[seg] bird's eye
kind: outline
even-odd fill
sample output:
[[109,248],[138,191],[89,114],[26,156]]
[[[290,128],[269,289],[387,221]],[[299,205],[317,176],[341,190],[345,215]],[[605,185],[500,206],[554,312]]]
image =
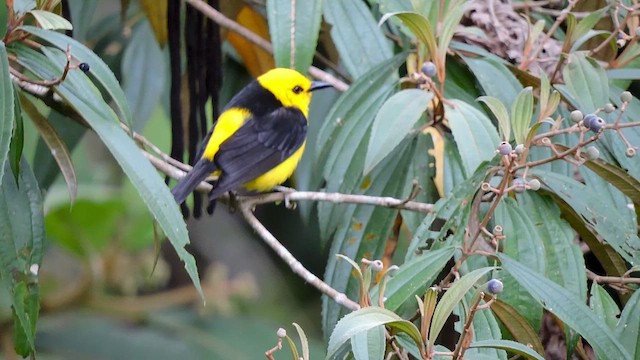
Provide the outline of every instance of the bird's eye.
[[303,92],[303,88],[299,86],[295,86],[292,90],[295,94],[301,94],[299,93]]

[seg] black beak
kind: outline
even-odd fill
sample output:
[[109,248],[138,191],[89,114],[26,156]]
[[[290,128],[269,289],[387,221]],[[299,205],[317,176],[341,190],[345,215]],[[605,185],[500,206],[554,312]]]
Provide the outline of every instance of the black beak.
[[318,81],[313,81],[311,84],[311,85],[307,91],[310,92],[320,89],[321,89],[329,87],[333,87],[332,85],[326,82]]

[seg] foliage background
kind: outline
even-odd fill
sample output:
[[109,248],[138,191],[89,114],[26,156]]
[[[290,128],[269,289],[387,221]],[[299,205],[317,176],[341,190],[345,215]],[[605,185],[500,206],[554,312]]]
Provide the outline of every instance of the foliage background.
[[[313,1],[223,2],[222,13],[272,41],[274,58],[255,45],[224,32],[221,105],[254,76],[276,65],[295,67],[305,73],[311,63],[334,74],[351,86],[343,96],[337,89],[313,95],[310,136],[304,159],[292,184],[298,189],[406,198],[415,178],[422,189],[412,200],[436,205],[432,214],[351,204],[300,202],[295,212],[278,205],[259,206],[259,218],[308,269],[354,300],[365,285],[348,263],[333,256],[339,253],[353,259],[382,259],[385,266],[405,264],[388,284],[385,307],[406,318],[416,313],[415,295],[430,300],[429,284],[450,285],[447,273],[463,276],[437,303],[430,341],[444,328],[437,343],[454,349],[459,333],[489,277],[501,278],[506,288],[490,311],[475,312],[473,342],[467,356],[505,359],[507,350],[536,358],[504,339],[514,339],[554,358],[574,353],[586,358],[606,354],[638,354],[637,265],[639,255],[637,219],[640,167],[637,156],[624,156],[640,142],[637,127],[615,128],[613,124],[638,122],[638,99],[622,101],[620,94],[638,78],[638,14],[632,2],[590,3],[568,2],[549,7],[550,13],[523,8],[532,23],[521,40],[527,44],[515,65],[475,44],[462,42],[481,32],[479,27],[458,28],[465,7],[478,2],[450,1]],[[314,291],[276,258],[239,216],[219,208],[214,217],[187,221],[192,244],[187,247],[198,263],[207,306],[203,309],[193,259],[182,250],[185,238],[175,204],[168,204],[156,181],[136,177],[137,171],[147,174],[124,158],[136,151],[108,122],[118,116],[165,152],[169,152],[168,63],[162,30],[164,1],[73,1],[68,1],[76,39],[93,50],[120,80],[123,94],[110,88],[100,61],[91,62],[91,79],[74,70],[56,90],[97,132],[92,133],[28,95],[17,98],[18,119],[12,134],[14,140],[25,134],[21,160],[16,140],[11,141],[3,185],[5,204],[23,203],[12,199],[11,176],[21,161],[22,190],[36,183],[44,190],[44,242],[40,233],[30,234],[46,247],[36,283],[29,276],[40,252],[25,260],[20,251],[4,270],[5,287],[2,344],[7,358],[36,349],[43,358],[256,358],[275,345],[277,328],[296,321],[311,338],[312,359],[353,350],[355,358],[376,358],[386,351],[380,323],[401,334],[396,341],[415,355],[427,337],[397,318],[374,307],[336,322],[350,311]],[[541,163],[527,174],[544,185],[540,192],[519,193],[510,175],[493,208],[475,201],[480,185],[499,189],[507,163],[494,153],[501,140],[527,145],[526,161]],[[26,26],[23,31],[53,45],[30,52],[17,41],[6,49],[32,77],[47,79],[64,66],[64,40]],[[71,152],[77,194],[72,205],[73,182],[60,177],[52,154],[41,138],[43,121],[52,124]],[[609,125],[596,139],[600,160],[588,160],[577,172],[574,164],[583,161],[578,143],[595,135],[582,122],[572,127],[570,110],[600,114]],[[531,51],[537,44],[525,39],[546,36],[563,51],[544,50],[563,64],[549,80],[527,65],[540,61]],[[494,231],[485,238],[497,241],[494,225],[501,225],[507,238],[498,256],[504,271],[495,270],[496,257],[479,252],[463,229]],[[56,2],[15,1],[13,9],[26,11]],[[169,237],[154,268],[159,226]],[[547,336],[567,336],[567,345],[539,344]],[[114,112],[87,79],[104,85]],[[424,60],[435,63],[435,76],[419,75]],[[544,162],[566,146],[574,150],[560,157],[570,161]],[[90,59],[80,44],[70,50],[74,57]],[[371,300],[376,304],[381,288],[379,284],[371,288]],[[41,299],[35,344],[33,338],[38,305],[34,297]],[[361,326],[368,342],[348,331]],[[455,325],[444,322],[452,311],[460,319]],[[24,272],[26,280],[14,274],[7,278],[7,268]],[[327,60],[313,58],[316,47]],[[26,24],[42,23],[36,14]],[[485,225],[474,214],[491,218]],[[604,110],[609,102],[616,106],[613,112]],[[473,348],[484,339],[486,349]],[[543,132],[554,145],[544,144]]]

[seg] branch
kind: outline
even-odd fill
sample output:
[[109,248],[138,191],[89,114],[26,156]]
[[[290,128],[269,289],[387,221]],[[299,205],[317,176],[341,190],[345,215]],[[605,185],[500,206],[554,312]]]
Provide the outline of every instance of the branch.
[[306,281],[334,300],[338,304],[346,307],[351,310],[357,310],[361,307],[351,300],[343,293],[337,291],[310,272],[266,229],[254,215],[252,209],[255,204],[246,197],[244,200],[239,202],[239,209],[248,223],[277,254],[282,259],[287,263],[294,273],[302,277]]
[[[201,12],[219,25],[238,34],[273,55],[273,48],[270,42],[264,39],[249,29],[230,19],[203,1],[201,0],[185,0],[187,3]],[[310,75],[317,79],[328,83],[338,90],[344,92],[350,87],[347,84],[330,74],[316,67],[311,66],[308,71]]]

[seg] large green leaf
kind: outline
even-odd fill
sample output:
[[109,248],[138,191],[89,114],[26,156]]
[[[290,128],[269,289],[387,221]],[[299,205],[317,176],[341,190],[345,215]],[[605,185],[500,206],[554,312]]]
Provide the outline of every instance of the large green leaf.
[[[543,244],[544,257],[546,264],[546,276],[550,279],[567,289],[586,302],[587,296],[587,282],[584,259],[581,249],[574,241],[575,235],[570,225],[561,218],[560,208],[550,199],[534,192],[528,191],[518,197],[518,204],[531,221],[536,232]],[[518,256],[509,255],[515,258]]]
[[627,359],[631,358],[612,331],[586,306],[582,300],[557,284],[518,262],[503,254],[498,254],[504,270],[510,274],[540,303],[550,312],[554,314],[566,324],[578,332],[599,354],[605,354],[612,359]]
[[588,57],[582,52],[576,52],[569,55],[569,59],[563,71],[563,76],[569,91],[575,100],[578,108],[585,114],[595,111],[598,107],[602,107],[609,101],[609,83],[605,72],[599,64],[593,59]]
[[[386,242],[398,210],[364,205],[343,205],[345,209],[336,230],[329,254],[342,254],[351,259],[379,259],[383,254]],[[391,156],[373,171],[367,180],[362,179],[358,190],[362,191],[364,186],[363,194],[367,195],[401,197],[407,183],[412,180],[406,178],[409,172],[407,167],[415,153],[415,140],[398,147],[396,156]],[[324,278],[326,282],[339,291],[344,293],[350,298],[358,297],[359,280],[353,275],[351,265],[334,257],[329,257]],[[337,320],[348,311],[325,296],[323,300],[323,327],[327,338]],[[363,156],[357,159],[361,167]]]
[[371,127],[371,133],[364,165],[364,175],[368,174],[381,161],[393,151],[410,132],[427,108],[427,106],[433,97],[433,93],[417,89],[407,89],[399,92],[390,97],[382,106],[379,110]]
[[[361,181],[368,140],[369,129],[374,118],[375,113],[392,91],[395,82],[397,67],[404,61],[404,56],[399,55],[372,70],[351,86],[349,90],[338,100],[327,117],[319,133],[316,145],[316,167],[322,169],[322,175],[326,182],[325,191],[334,192],[341,191],[347,193],[354,193]],[[331,234],[342,220],[347,218],[343,215],[347,209],[343,204],[318,203],[318,215],[320,222],[320,232],[322,240],[326,242]]]
[[548,172],[534,171],[538,178],[554,193],[570,206],[582,217],[582,221],[590,228],[594,230],[624,258],[633,265],[638,264],[640,260],[640,238],[638,238],[636,226],[628,219],[635,214],[625,207],[620,209],[610,200],[601,198],[601,190],[582,184],[569,177]]
[[123,82],[123,89],[127,100],[130,105],[134,123],[134,131],[141,132],[157,105],[166,88],[167,81],[166,76],[167,72],[164,55],[157,42],[149,21],[143,20],[132,31],[132,36],[123,53],[121,66]]
[[[20,30],[34,35],[52,44],[60,50],[65,51],[70,45],[72,56],[80,62],[84,62],[90,65],[90,74],[104,89],[112,98],[117,109],[121,120],[132,129],[132,117],[126,97],[111,69],[94,53],[81,43],[63,34],[52,31],[45,30],[30,26],[21,26]],[[47,80],[58,76],[62,73],[61,69]]]
[[[427,287],[431,285],[441,271],[454,254],[455,248],[451,247],[448,247],[436,250],[424,252],[422,255],[417,256],[403,264],[393,277],[388,279],[384,295],[385,299],[384,304],[385,308],[392,311],[396,311],[402,305],[408,301],[415,301],[414,295],[422,295]],[[373,303],[377,304],[379,296],[379,287],[377,286],[371,290],[371,298]]]
[[331,36],[340,56],[341,61],[353,79],[357,79],[377,65],[393,56],[391,43],[385,36],[373,17],[371,12],[365,3],[359,0],[344,0],[340,1],[329,1],[324,4],[324,20],[331,25]]
[[[202,297],[202,291],[194,257],[184,249],[189,240],[185,224],[178,206],[166,185],[150,163],[141,153],[135,143],[121,128],[117,117],[108,104],[95,96],[99,93],[85,74],[77,71],[69,72],[66,80],[60,85],[55,87],[55,91],[81,116],[97,134],[110,151],[132,183],[175,249],[180,259],[185,263],[185,268]],[[54,49],[48,48],[42,48],[46,56],[24,47],[18,47],[16,49],[20,63],[42,79],[46,79],[61,70],[66,60],[64,54]]]
[[[545,273],[545,252],[543,243],[527,213],[511,198],[505,197],[496,207],[494,218],[495,224],[503,227],[503,232],[506,238],[503,242],[504,247],[503,252],[527,266],[533,271],[540,273]],[[534,329],[539,329],[542,317],[542,308],[532,300],[531,295],[511,276],[505,274],[503,281],[505,290],[500,295],[501,299],[515,308],[530,322]]]
[[0,40],[0,74],[3,74],[0,77],[0,182],[3,178],[4,172],[4,164],[8,155],[15,120],[14,116],[14,91],[9,74],[9,67],[6,49],[4,43]]
[[[473,175],[463,182],[459,184],[449,193],[447,197],[438,200],[435,205],[434,212],[427,215],[421,224],[416,230],[407,251],[406,260],[408,261],[420,254],[420,249],[432,248],[436,248],[445,243],[445,238],[452,232],[456,232],[455,236],[464,232],[455,229],[463,229],[468,219],[468,212],[474,196],[479,189],[480,185],[485,179],[487,169],[492,165],[489,163],[483,163],[476,171]],[[459,243],[453,242],[454,247]]]
[[323,0],[292,1],[288,0],[268,0],[266,6],[271,40],[273,47],[276,66],[281,67],[293,68],[305,74],[313,60],[319,33],[322,14]]
[[452,132],[467,172],[469,174],[473,173],[482,161],[491,160],[495,155],[495,151],[500,141],[497,131],[487,116],[472,106],[459,100],[450,100],[451,105],[445,104],[445,113],[449,121],[449,126]]
[[[16,326],[15,339],[16,352],[25,357],[35,352],[35,337],[36,325],[39,309],[39,288],[37,278],[39,268],[42,263],[44,231],[42,196],[34,176],[28,164],[23,160],[20,167],[21,171],[17,183],[14,176],[4,176],[0,190],[0,274],[2,278],[2,284],[11,295],[13,312]],[[11,169],[7,161],[3,166],[6,173],[11,174]]]
[[333,359],[343,346],[354,336],[360,333],[382,325],[386,325],[397,331],[407,333],[417,344],[423,344],[418,329],[410,322],[401,318],[391,311],[377,307],[367,307],[353,312],[347,315],[338,322],[329,340],[326,359]]

